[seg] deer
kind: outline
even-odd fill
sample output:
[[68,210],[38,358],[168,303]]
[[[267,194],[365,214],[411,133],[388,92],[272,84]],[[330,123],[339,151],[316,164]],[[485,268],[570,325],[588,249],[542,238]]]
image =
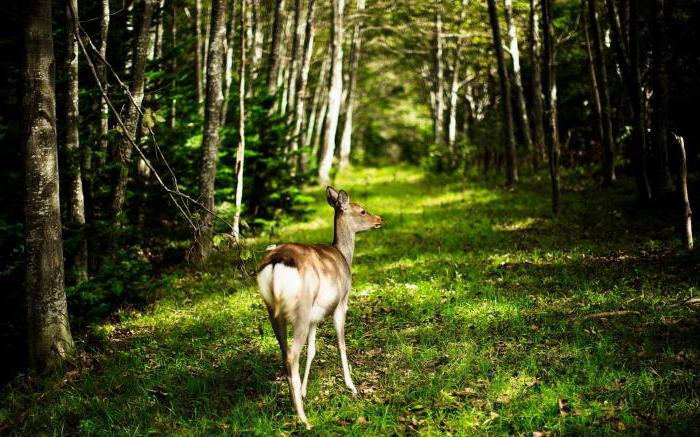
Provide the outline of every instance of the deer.
[[[290,243],[268,246],[266,255],[258,269],[257,280],[260,294],[268,311],[268,316],[280,348],[287,376],[292,404],[300,421],[310,430],[311,426],[304,411],[303,400],[306,396],[310,367],[316,352],[315,340],[317,325],[332,313],[345,385],[356,397],[358,392],[352,380],[347,357],[344,329],[352,280],[351,271],[357,233],[381,228],[384,222],[383,218],[370,213],[359,204],[350,202],[349,195],[343,190],[337,191],[329,185],[326,189],[327,202],[334,210],[334,236],[332,244],[308,244]],[[299,377],[300,355],[305,344],[308,344],[303,382]],[[287,323],[292,327],[291,348],[287,343]]]

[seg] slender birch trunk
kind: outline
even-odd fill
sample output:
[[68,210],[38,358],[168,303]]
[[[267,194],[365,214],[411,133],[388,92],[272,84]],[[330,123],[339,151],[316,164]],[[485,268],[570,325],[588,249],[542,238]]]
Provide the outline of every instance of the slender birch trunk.
[[603,154],[603,173],[604,185],[610,185],[616,180],[615,167],[615,142],[612,124],[612,113],[607,75],[607,65],[605,53],[603,47],[602,36],[599,23],[596,4],[596,0],[588,0],[588,12],[596,75],[599,92],[601,106],[601,110]]
[[236,156],[235,171],[237,180],[236,184],[235,205],[235,211],[233,223],[233,234],[236,241],[240,240],[240,222],[243,188],[243,179],[245,144],[245,105],[246,83],[245,85],[247,56],[246,43],[246,0],[240,0],[240,45],[239,74],[240,78],[239,83],[239,143]]
[[261,66],[263,54],[264,34],[264,30],[263,26],[264,20],[263,12],[261,7],[260,0],[253,0],[251,9],[249,12],[248,20],[250,24],[247,29],[248,34],[245,36],[250,47],[250,68],[251,80],[248,86],[252,87],[253,83],[252,83],[257,77],[257,73]]
[[533,154],[533,167],[538,170],[541,161],[543,160],[546,153],[546,146],[544,124],[544,98],[542,89],[541,56],[541,48],[539,24],[539,15],[537,11],[536,0],[530,0],[530,29],[529,48],[532,66],[531,86],[532,90],[532,107],[533,123],[534,127],[533,132],[534,136],[533,141],[533,145],[535,150]]
[[194,16],[195,38],[195,77],[196,95],[198,107],[198,112],[201,116],[203,113],[203,103],[204,99],[203,88],[203,81],[202,77],[203,67],[202,55],[203,47],[201,24],[202,7],[201,0],[195,0],[195,12]]
[[29,355],[30,366],[37,371],[50,370],[59,366],[73,353],[74,345],[70,329],[64,286],[63,247],[59,195],[59,184],[56,125],[55,80],[55,64],[53,42],[51,0],[27,0],[21,3],[23,28],[23,55],[22,72],[24,84],[22,99],[22,131],[25,178],[24,204],[25,212],[26,293]]
[[501,102],[506,132],[505,154],[506,158],[506,181],[507,185],[512,186],[518,181],[516,149],[510,90],[510,83],[506,66],[500,31],[500,27],[495,0],[488,0],[489,15],[492,31],[497,62],[501,94]]
[[[463,46],[463,39],[458,34],[455,45],[455,54],[452,65],[452,73],[447,110],[448,116],[447,143],[449,151],[449,166],[453,167],[455,163],[456,152],[455,150],[457,134],[457,116],[458,94],[461,85],[460,81],[461,61]],[[468,4],[468,0],[462,0],[457,29],[460,35],[466,16],[466,9]]]
[[295,109],[295,105],[297,101],[297,87],[299,76],[301,72],[304,54],[304,48],[306,24],[304,18],[303,0],[295,0],[294,5],[294,17],[293,24],[294,32],[292,44],[291,58],[288,83],[287,100],[283,103],[289,111],[296,114]]
[[343,28],[344,30],[343,17],[345,0],[332,0],[332,14],[331,37],[332,48],[331,55],[331,74],[328,95],[328,106],[326,115],[325,132],[318,176],[320,185],[327,185],[330,181],[330,174],[336,146],[336,135],[338,126],[343,88]]
[[[325,97],[324,93],[327,91],[326,74],[330,62],[327,56],[323,60],[319,70],[319,75],[312,101],[312,103],[308,117],[309,122],[306,129],[303,144],[307,146],[311,146],[314,139],[314,133],[321,129],[321,125],[317,121]],[[317,148],[315,148],[312,154],[316,155]],[[321,122],[323,119],[321,116]]]
[[513,10],[512,0],[504,0],[506,24],[509,41],[509,48],[512,62],[513,78],[513,84],[516,91],[518,106],[519,117],[518,118],[526,150],[530,153],[533,153],[533,142],[531,134],[525,95],[523,89],[519,49],[517,37],[517,28],[513,18]]
[[[283,35],[285,24],[285,18],[284,14],[285,4],[285,0],[276,0],[272,30],[270,49],[270,53],[268,63],[268,67],[267,86],[269,94],[276,94],[277,90],[277,83],[282,53],[281,52],[281,42]],[[259,21],[257,25],[261,25]]]
[[[171,0],[171,7],[170,14],[171,18],[170,27],[170,34],[171,38],[170,45],[171,50],[174,52],[177,46],[177,7],[176,0]],[[177,100],[175,97],[171,97],[170,102],[170,107],[169,124],[171,129],[175,129],[177,122]],[[170,65],[170,73],[172,78],[171,83],[171,93],[176,94],[177,81],[176,77],[177,69],[177,57],[173,55]]]
[[545,93],[544,104],[547,131],[546,139],[549,152],[549,159],[550,175],[552,190],[552,204],[553,212],[556,216],[560,211],[560,176],[559,171],[560,150],[557,115],[557,105],[556,80],[554,63],[553,32],[552,18],[551,14],[552,0],[542,0],[542,21],[544,30],[543,81]]
[[144,0],[144,7],[140,17],[140,23],[135,40],[134,55],[131,83],[129,89],[135,104],[128,103],[123,122],[127,130],[120,141],[118,158],[119,170],[112,202],[113,218],[113,223],[118,224],[121,220],[122,209],[126,198],[126,190],[131,160],[132,146],[128,138],[136,138],[139,117],[139,113],[144,97],[145,75],[145,69],[150,41],[150,29],[155,0]]
[[445,105],[444,98],[445,94],[444,89],[443,43],[443,32],[442,19],[439,2],[440,1],[436,1],[435,8],[435,24],[434,47],[434,102],[434,132],[435,142],[441,151],[443,150],[445,145],[444,138],[444,129],[445,123],[444,119]]
[[[298,150],[302,134],[302,129],[305,119],[305,109],[307,97],[308,80],[313,52],[315,33],[314,19],[315,7],[315,0],[309,0],[307,5],[306,22],[304,49],[304,56],[298,82],[296,96],[296,101],[294,105],[295,115],[295,122],[292,141],[292,150]],[[305,158],[300,155],[298,162],[301,169],[305,168]],[[303,142],[304,146],[309,142]]]
[[78,0],[68,0],[71,4],[66,6],[66,49],[65,70],[67,74],[65,97],[65,145],[64,145],[67,181],[68,185],[68,212],[67,217],[69,225],[77,231],[78,244],[75,253],[70,262],[70,277],[78,284],[88,279],[88,252],[87,241],[83,234],[86,221],[84,195],[80,161],[79,112],[78,43],[74,30],[74,25],[71,11],[78,12]]
[[[99,135],[98,150],[96,164],[99,171],[103,169],[107,162],[108,148],[109,116],[109,107],[106,100],[101,93],[99,98],[100,116]],[[110,9],[109,0],[101,0],[100,30],[99,53],[101,59],[106,59],[110,18]],[[99,80],[108,91],[108,86],[106,65],[102,62],[98,62],[96,67]]]
[[221,121],[221,125],[225,125],[226,123],[232,83],[233,59],[235,41],[236,19],[235,0],[231,3],[230,12],[229,23],[227,27],[227,36],[225,40],[225,51],[224,84],[224,98],[222,108]]
[[197,260],[202,261],[206,260],[212,251],[213,243],[213,235],[215,218],[213,214],[215,207],[214,200],[216,171],[220,138],[221,114],[223,100],[222,83],[224,55],[223,48],[226,35],[226,16],[225,12],[226,0],[213,0],[211,8],[209,47],[207,70],[204,129],[202,140],[202,151],[199,176],[200,198],[206,210],[202,210],[200,226],[196,236]]
[[356,0],[357,18],[353,31],[351,59],[347,93],[345,106],[346,110],[340,145],[340,150],[339,169],[344,169],[349,166],[352,143],[353,118],[354,106],[361,52],[362,34],[362,24],[365,5],[365,0]]
[[687,171],[686,152],[683,137],[673,134],[679,148],[679,161],[678,184],[678,190],[681,195],[682,205],[683,229],[684,227],[683,238],[684,244],[688,250],[693,250],[694,245],[692,229],[692,211],[690,206],[687,183]]

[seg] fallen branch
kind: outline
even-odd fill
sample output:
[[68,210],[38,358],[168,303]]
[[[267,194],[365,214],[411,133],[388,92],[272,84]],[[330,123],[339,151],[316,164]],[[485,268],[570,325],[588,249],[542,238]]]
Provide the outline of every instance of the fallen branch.
[[625,316],[630,315],[637,315],[641,314],[637,311],[627,310],[621,310],[619,311],[614,311],[600,312],[586,315],[581,318],[581,320],[589,320],[606,318],[613,317]]

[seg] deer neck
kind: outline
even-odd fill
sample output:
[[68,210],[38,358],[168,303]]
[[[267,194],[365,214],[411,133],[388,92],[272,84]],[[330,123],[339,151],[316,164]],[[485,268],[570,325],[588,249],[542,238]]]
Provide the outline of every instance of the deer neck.
[[347,222],[340,213],[336,212],[334,220],[334,233],[333,246],[341,252],[349,266],[352,266],[352,262],[354,254],[355,244],[355,232],[353,232]]

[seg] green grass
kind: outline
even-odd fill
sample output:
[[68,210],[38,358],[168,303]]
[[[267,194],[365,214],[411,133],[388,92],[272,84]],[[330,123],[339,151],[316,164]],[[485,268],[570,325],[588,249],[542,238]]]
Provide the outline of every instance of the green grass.
[[[386,218],[386,228],[359,236],[346,334],[353,376],[362,396],[354,399],[344,387],[331,322],[321,324],[306,408],[315,433],[392,434],[418,431],[423,434],[530,434],[535,430],[556,434],[689,433],[700,428],[699,323],[697,308],[683,302],[698,289],[697,261],[682,254],[670,218],[636,208],[625,186],[607,192],[570,177],[560,218],[550,217],[547,179],[527,179],[513,193],[485,183],[429,177],[410,167],[355,170],[335,183],[368,209]],[[252,280],[243,278],[232,255],[221,253],[207,270],[180,270],[164,278],[160,300],[143,312],[126,312],[86,334],[80,364],[63,376],[40,380],[20,379],[4,394],[0,431],[21,434],[257,434],[306,433],[292,413],[278,349]],[[331,211],[318,189],[316,213],[306,222],[288,226],[278,239],[254,241],[257,257],[267,244],[280,241],[327,242],[331,237]],[[625,310],[634,313],[585,320],[592,313]],[[558,400],[567,399],[571,411],[561,413]]]

